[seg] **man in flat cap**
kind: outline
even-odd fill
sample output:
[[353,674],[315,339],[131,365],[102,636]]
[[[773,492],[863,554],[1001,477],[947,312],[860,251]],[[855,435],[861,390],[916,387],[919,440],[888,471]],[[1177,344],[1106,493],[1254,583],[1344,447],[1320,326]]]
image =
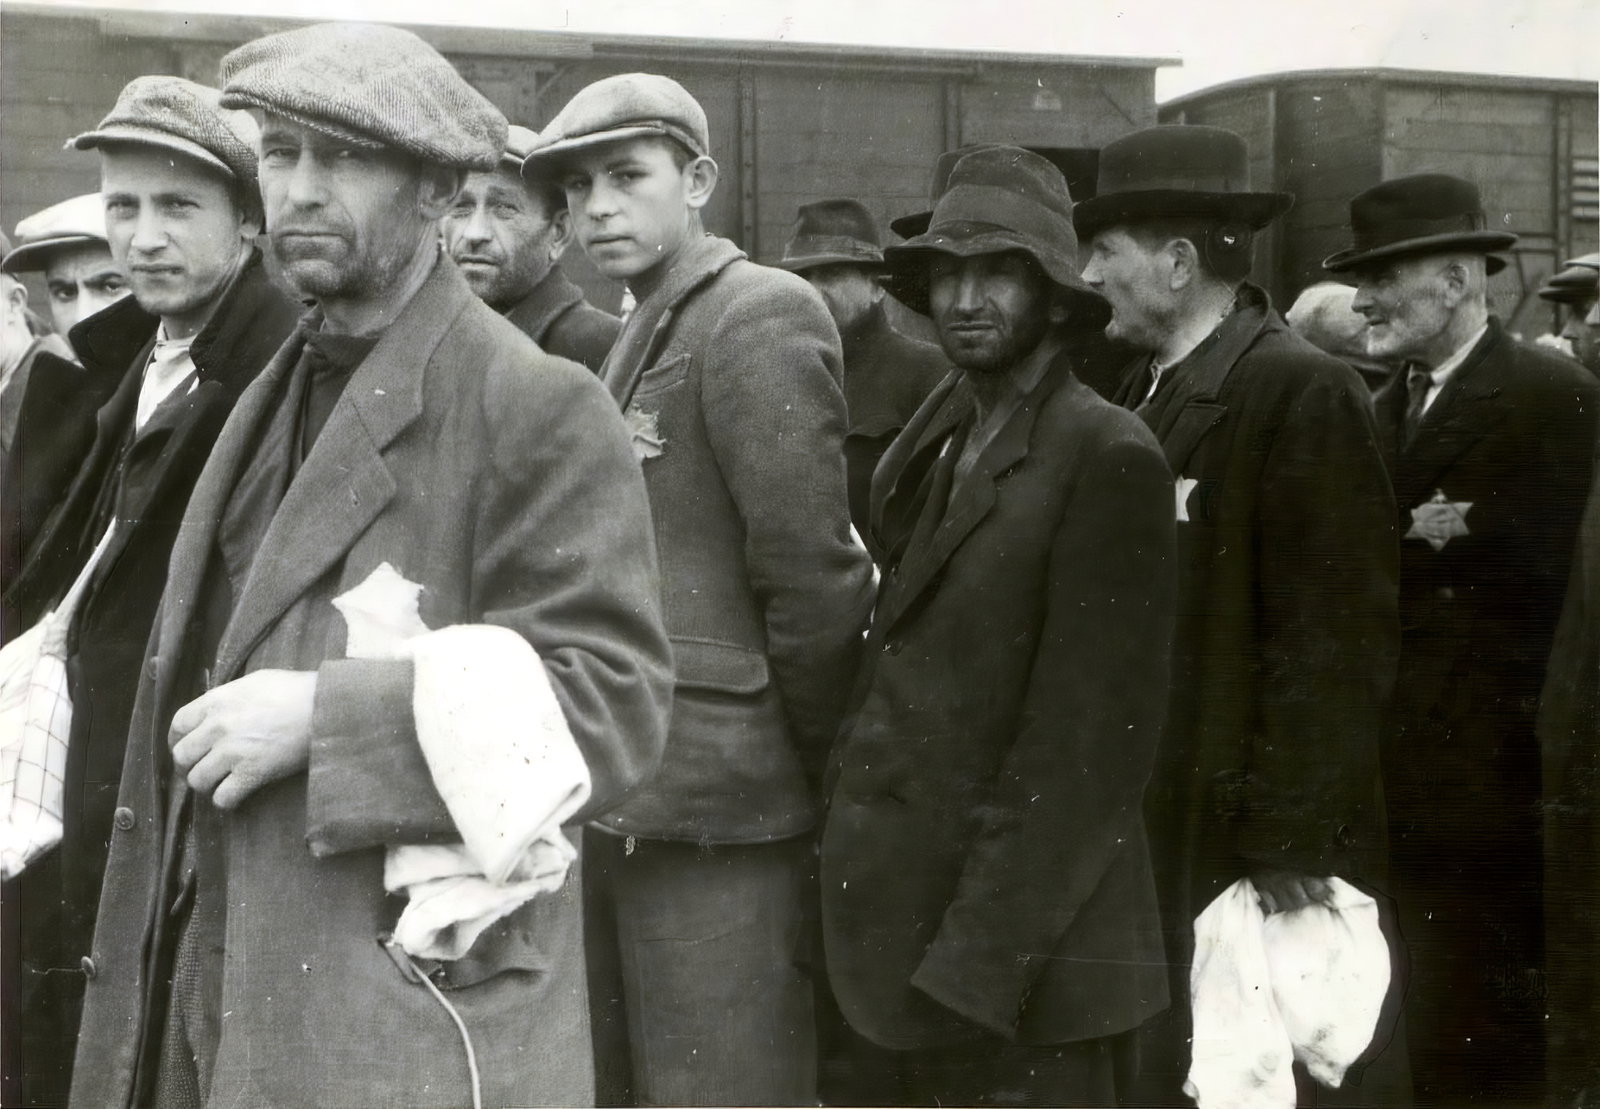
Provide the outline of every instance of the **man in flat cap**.
[[446,248],[476,294],[506,317],[548,353],[583,364],[598,372],[616,339],[622,321],[587,302],[581,289],[565,276],[558,262],[574,237],[565,191],[553,182],[523,181],[519,167],[538,139],[534,131],[511,124],[505,152],[494,171],[472,171],[443,221]]
[[1367,878],[1382,856],[1377,753],[1381,720],[1392,689],[1398,638],[1393,506],[1365,386],[1353,369],[1294,335],[1249,277],[1253,235],[1290,206],[1292,196],[1250,189],[1246,143],[1230,131],[1200,126],[1159,126],[1117,140],[1101,151],[1096,195],[1075,207],[1073,223],[1092,249],[1083,276],[1112,306],[1108,334],[1143,349],[1115,396],[1155,431],[1175,478],[1180,593],[1166,729],[1145,807],[1157,866],[1174,1005],[1147,1029],[1141,1048],[1140,1104],[1184,1105],[1191,1009],[1188,987],[1196,916],[1239,879],[1250,878],[1268,914],[1330,899],[1329,877]]
[[133,295],[75,326],[71,335],[91,376],[115,378],[116,390],[96,415],[96,435],[61,503],[43,526],[16,583],[3,597],[8,619],[27,627],[59,602],[79,577],[86,579],[67,622],[69,688],[74,706],[65,784],[64,836],[54,852],[29,865],[15,883],[22,910],[23,983],[40,987],[24,998],[25,1082],[45,1083],[51,1105],[66,1099],[85,978],[78,961],[89,954],[134,696],[170,553],[191,491],[228,412],[294,326],[300,306],[268,281],[253,241],[262,223],[256,183],[256,127],[247,114],[220,109],[218,91],[171,76],[144,76],[130,82],[99,127],[74,139],[72,146],[100,151],[105,224],[118,269],[129,277]]
[[99,193],[89,193],[55,204],[19,222],[13,239],[15,246],[7,251],[0,266],[5,273],[41,272],[49,295],[51,315],[57,333],[65,336],[78,321],[125,297],[131,291],[127,276],[113,257],[106,235],[104,206]]
[[1592,470],[1600,413],[1600,382],[1569,358],[1514,341],[1487,308],[1486,280],[1505,263],[1490,252],[1510,248],[1517,236],[1489,229],[1476,185],[1446,174],[1421,174],[1380,183],[1350,201],[1353,244],[1324,261],[1325,268],[1357,281],[1353,307],[1366,317],[1368,354],[1404,362],[1403,373],[1374,401],[1395,495],[1400,533],[1402,641],[1394,726],[1383,751],[1394,889],[1413,966],[1407,1016],[1418,1101],[1435,1105],[1481,1099],[1538,1102],[1543,1088],[1545,1020],[1541,913],[1540,760],[1534,720]]
[[837,198],[800,206],[797,222],[776,266],[804,277],[820,293],[840,333],[843,356],[843,385],[849,421],[844,447],[851,519],[860,534],[867,529],[870,482],[878,460],[924,399],[952,368],[937,346],[903,335],[892,327],[883,308],[884,289],[879,282],[884,263],[875,221],[860,201]]
[[1597,304],[1600,300],[1600,251],[1567,261],[1562,270],[1551,276],[1538,292],[1540,298],[1558,307],[1563,322],[1554,340],[1594,373],[1600,376],[1600,316],[1597,312]]
[[[643,1104],[808,1104],[816,1100],[812,986],[797,965],[812,869],[817,779],[840,718],[871,602],[871,560],[850,538],[843,454],[846,421],[838,335],[821,297],[799,277],[749,262],[733,243],[705,232],[700,216],[718,181],[704,111],[683,87],[663,75],[623,74],[583,88],[552,120],[522,172],[563,184],[581,244],[603,274],[626,284],[638,301],[600,375],[631,427],[650,495],[661,559],[661,588],[677,676],[667,753],[659,773],[593,827],[588,835],[598,1024],[613,1029],[621,1018],[604,1011],[617,998],[624,1007],[634,1097]],[[626,1069],[625,1061],[602,1056],[602,1071]]]
[[658,621],[648,504],[624,426],[605,392],[583,367],[548,356],[478,299],[439,248],[439,224],[467,170],[493,168],[505,146],[505,120],[429,46],[398,28],[331,23],[248,42],[223,59],[224,106],[260,113],[260,185],[272,250],[288,283],[317,304],[239,401],[204,469],[180,529],[136,704],[93,950],[72,1094],[74,1105],[581,1105],[592,1096],[575,854],[559,825],[597,812],[651,768],[663,741],[671,658]]
[[1068,189],[1060,171],[1036,153],[997,146],[960,159],[924,233],[887,250],[894,295],[933,320],[942,348],[959,370],[938,387],[887,451],[873,481],[871,545],[886,568],[856,695],[831,763],[831,792],[821,848],[822,911],[829,982],[851,1027],[881,1049],[901,1104],[1117,1105],[1116,1072],[1129,1066],[1132,1030],[1167,1003],[1158,910],[1141,808],[1164,713],[1175,586],[1171,478],[1151,431],[1079,382],[1074,369],[1106,321],[1106,304],[1080,280]]

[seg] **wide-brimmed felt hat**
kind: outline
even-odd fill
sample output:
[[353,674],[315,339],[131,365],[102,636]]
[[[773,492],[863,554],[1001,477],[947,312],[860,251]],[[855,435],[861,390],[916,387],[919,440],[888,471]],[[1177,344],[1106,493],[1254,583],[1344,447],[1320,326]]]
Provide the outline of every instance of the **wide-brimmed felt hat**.
[[1100,151],[1095,195],[1079,203],[1073,212],[1077,234],[1086,241],[1107,227],[1156,218],[1200,216],[1243,223],[1257,231],[1290,209],[1294,201],[1293,193],[1255,190],[1250,181],[1248,148],[1243,138],[1227,129],[1195,125],[1162,125],[1141,130],[1110,143]]
[[498,109],[471,85],[435,49],[413,33],[393,26],[359,23],[321,23],[271,35],[245,43],[222,58],[223,106],[231,108],[253,108],[280,116],[340,141],[371,148],[388,147],[435,165],[466,170],[491,170],[498,164],[506,146],[507,122]]
[[220,91],[174,75],[148,75],[135,78],[124,87],[111,111],[94,130],[75,136],[67,145],[78,150],[133,145],[178,152],[213,169],[247,188],[253,188],[257,178],[257,150],[260,130],[247,112],[223,108]]
[[961,146],[955,150],[941,153],[935,162],[929,194],[929,206],[927,210],[895,218],[889,222],[890,229],[903,238],[909,239],[927,232],[932,216],[932,210],[946,189],[950,175],[957,163],[968,154],[981,150],[997,148],[1006,144],[992,143],[976,143]]
[[1548,302],[1572,305],[1586,303],[1600,295],[1600,269],[1586,264],[1570,264],[1565,268],[1551,276],[1539,290],[1537,295]]
[[796,225],[783,248],[782,257],[775,263],[777,267],[795,272],[830,264],[846,263],[878,268],[884,261],[875,220],[863,204],[853,199],[830,199],[799,206]]
[[1443,173],[1424,173],[1393,179],[1371,187],[1350,200],[1351,246],[1324,259],[1323,268],[1332,272],[1342,272],[1380,261],[1432,253],[1481,253],[1487,256],[1487,272],[1493,274],[1505,266],[1504,259],[1493,257],[1491,252],[1507,249],[1518,240],[1511,232],[1489,230],[1477,186],[1470,181]]
[[52,254],[61,248],[90,243],[107,244],[104,203],[100,193],[96,192],[71,198],[46,208],[20,221],[15,228],[15,245],[6,251],[0,263],[0,270],[9,273],[29,272],[46,269]]
[[885,286],[899,300],[918,313],[928,315],[928,268],[932,255],[945,254],[963,257],[1017,251],[1031,256],[1054,283],[1068,292],[1074,304],[1074,323],[1085,328],[1102,329],[1110,318],[1110,305],[1081,279],[1072,215],[1073,207],[1067,182],[1057,167],[1039,155],[1018,147],[996,146],[968,153],[953,166],[945,190],[934,209],[928,230],[903,244],[887,247],[884,252],[890,274]]
[[568,153],[600,144],[650,136],[673,138],[697,157],[710,154],[709,129],[703,108],[678,82],[659,74],[629,73],[605,78],[580,89],[539,134],[539,142],[522,165],[523,176],[542,174]]

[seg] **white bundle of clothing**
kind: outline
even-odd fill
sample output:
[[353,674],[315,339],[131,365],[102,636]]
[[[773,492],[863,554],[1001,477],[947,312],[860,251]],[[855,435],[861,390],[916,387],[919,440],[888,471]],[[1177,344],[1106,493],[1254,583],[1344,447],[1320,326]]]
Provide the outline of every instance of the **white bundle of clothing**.
[[1391,976],[1388,946],[1380,928],[1376,901],[1340,879],[1333,878],[1330,904],[1312,903],[1292,911],[1265,913],[1249,878],[1234,883],[1195,919],[1196,948],[1191,975],[1193,1018],[1192,1063],[1184,1090],[1203,1109],[1292,1109],[1296,1102],[1292,1063],[1298,1058],[1318,1083],[1337,1089],[1346,1072],[1372,1041]]

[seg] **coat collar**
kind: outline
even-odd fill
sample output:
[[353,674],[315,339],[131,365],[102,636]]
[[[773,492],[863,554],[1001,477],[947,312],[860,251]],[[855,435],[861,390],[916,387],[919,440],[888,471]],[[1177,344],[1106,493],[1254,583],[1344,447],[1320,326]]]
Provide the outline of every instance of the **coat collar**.
[[657,289],[640,302],[625,325],[600,371],[601,378],[621,408],[626,408],[642,374],[654,362],[667,338],[679,305],[733,262],[743,259],[747,256],[728,240],[708,234],[687,249]]
[[558,264],[553,266],[523,299],[506,311],[506,318],[537,344],[543,346],[549,329],[559,317],[584,299],[582,290],[568,278]]

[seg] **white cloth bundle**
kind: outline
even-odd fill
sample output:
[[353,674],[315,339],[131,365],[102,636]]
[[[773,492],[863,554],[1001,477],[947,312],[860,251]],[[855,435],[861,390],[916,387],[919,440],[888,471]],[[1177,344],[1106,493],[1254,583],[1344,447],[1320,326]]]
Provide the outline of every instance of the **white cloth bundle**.
[[462,837],[462,844],[390,847],[386,858],[385,887],[409,897],[395,930],[396,942],[414,958],[461,959],[484,929],[537,894],[559,890],[577,853],[560,829],[588,800],[591,785],[586,763],[573,740],[543,664],[530,644],[510,629],[488,625],[457,625],[430,632],[417,615],[420,588],[384,562],[360,585],[333,600],[348,625],[347,656],[354,658],[411,658],[414,666],[413,709],[418,740],[435,784]]
[[1319,1083],[1337,1089],[1347,1069],[1371,1043],[1390,980],[1389,951],[1379,925],[1376,901],[1335,877],[1331,906],[1314,903],[1293,911],[1264,914],[1249,878],[1233,883],[1195,921],[1196,948],[1191,975],[1193,1015],[1193,1057],[1185,1091],[1203,1109],[1291,1109],[1296,1104],[1292,1062],[1299,1058]]

